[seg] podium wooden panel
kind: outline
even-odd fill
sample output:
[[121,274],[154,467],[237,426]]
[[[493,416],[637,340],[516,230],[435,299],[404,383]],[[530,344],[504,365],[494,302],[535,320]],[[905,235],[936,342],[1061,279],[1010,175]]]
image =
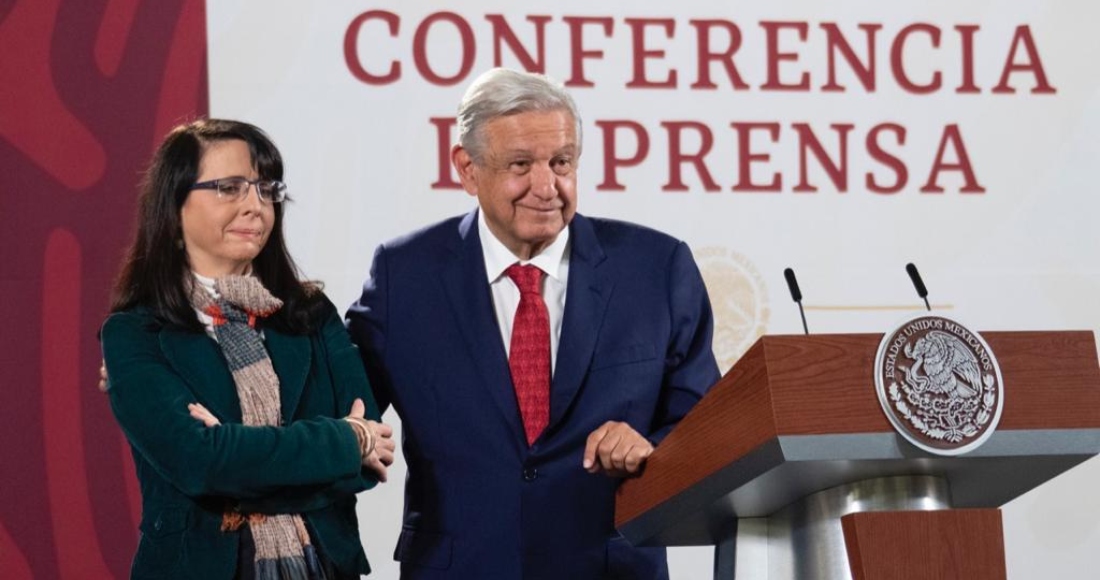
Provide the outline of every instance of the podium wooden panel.
[[872,580],[889,578],[895,580],[1006,580],[1006,573],[1001,514],[998,509],[966,509],[961,510],[853,513],[841,518],[853,580]]
[[1090,331],[1054,331],[981,333],[1000,363],[1005,390],[1003,415],[996,431],[979,449],[957,457],[941,457],[920,450],[896,434],[881,409],[874,386],[873,366],[881,334],[781,335],[761,337],[649,457],[643,476],[624,482],[618,493],[615,522],[621,533],[637,545],[710,545],[726,541],[738,518],[765,517],[815,492],[854,482],[890,476],[932,475],[948,480],[953,508],[996,508],[1100,452],[1100,373],[1094,336]]

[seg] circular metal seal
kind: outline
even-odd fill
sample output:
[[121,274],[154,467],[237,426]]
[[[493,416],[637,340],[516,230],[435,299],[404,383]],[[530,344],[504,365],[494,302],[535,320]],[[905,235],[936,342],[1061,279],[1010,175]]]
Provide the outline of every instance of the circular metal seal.
[[876,389],[882,409],[897,432],[919,448],[937,455],[954,456],[972,451],[984,443],[994,431],[1001,417],[1004,395],[1001,372],[993,352],[978,333],[953,320],[941,316],[918,315],[901,323],[891,332],[885,333],[878,350],[874,368]]

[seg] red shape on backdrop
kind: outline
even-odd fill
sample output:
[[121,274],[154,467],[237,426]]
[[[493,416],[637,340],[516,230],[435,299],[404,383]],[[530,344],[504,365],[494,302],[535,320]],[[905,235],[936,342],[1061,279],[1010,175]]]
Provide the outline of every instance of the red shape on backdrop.
[[206,69],[205,5],[203,0],[186,0],[173,32],[171,45],[166,60],[160,85],[153,134],[149,136],[156,144],[174,126],[206,111],[205,102],[199,111],[194,99],[200,94],[205,96],[208,92]]
[[0,526],[0,570],[3,570],[6,580],[33,580],[33,575],[26,559],[15,544],[7,531],[1,523]]
[[52,78],[51,45],[60,0],[38,0],[18,2],[0,25],[0,84],[0,96],[0,135],[34,162],[70,189],[81,189],[89,186],[102,177],[106,163],[106,154],[102,146],[81,120],[77,118],[62,100]]
[[80,384],[80,342],[81,246],[71,232],[57,228],[49,236],[45,250],[42,309],[42,429],[45,440],[46,482],[50,501],[49,512],[53,532],[56,557],[62,578],[107,578],[111,576],[102,558],[93,521],[93,512],[87,484],[81,404],[82,394],[96,395],[95,390]]
[[125,53],[125,47],[130,38],[133,22],[141,0],[108,0],[96,37],[94,52],[95,61],[100,72],[107,77],[112,77],[117,73],[121,60]]
[[5,356],[5,405],[0,406],[0,439],[18,444],[0,446],[0,464],[15,467],[4,471],[5,502],[0,502],[0,575],[4,578],[125,578],[136,546],[141,499],[128,446],[110,413],[108,399],[95,389],[101,355],[96,335],[107,310],[109,289],[131,235],[137,183],[153,149],[172,124],[207,112],[205,5],[202,0],[108,0],[96,4],[77,0],[14,0],[0,10],[0,81],[5,87],[0,93],[0,207],[0,247],[14,248],[0,263],[0,317],[13,332],[0,333],[0,350]]

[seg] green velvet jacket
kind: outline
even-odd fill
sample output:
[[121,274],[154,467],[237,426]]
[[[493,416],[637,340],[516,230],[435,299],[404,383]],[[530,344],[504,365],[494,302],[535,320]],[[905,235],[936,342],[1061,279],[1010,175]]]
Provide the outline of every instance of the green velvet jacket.
[[[232,578],[237,568],[239,533],[219,531],[226,506],[237,506],[244,513],[299,513],[308,521],[316,544],[342,574],[369,573],[369,567],[359,537],[354,494],[377,483],[361,466],[356,437],[343,419],[356,397],[366,402],[370,419],[379,417],[357,349],[351,343],[334,306],[326,300],[323,317],[311,335],[294,336],[264,327],[264,341],[280,383],[283,427],[249,427],[241,424],[241,411],[234,383],[218,344],[206,334],[162,327],[144,307],[110,315],[101,329],[103,354],[110,380],[109,397],[115,415],[131,446],[142,496],[141,540],[131,568],[132,578]],[[191,417],[186,405],[198,401],[219,418],[222,424],[210,429]]]

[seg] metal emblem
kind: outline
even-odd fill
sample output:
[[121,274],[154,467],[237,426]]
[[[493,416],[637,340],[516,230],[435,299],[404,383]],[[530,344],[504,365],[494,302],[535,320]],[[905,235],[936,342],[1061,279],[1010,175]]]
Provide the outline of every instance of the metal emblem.
[[920,315],[901,323],[893,332],[885,334],[878,350],[875,366],[875,385],[882,408],[895,430],[916,446],[931,453],[950,456],[969,452],[984,443],[996,428],[1002,412],[1004,395],[1001,372],[993,352],[978,333],[953,320],[938,316]]
[[722,247],[705,247],[692,250],[710,297],[714,320],[713,350],[720,370],[723,374],[766,332],[770,314],[766,285],[756,266],[744,255]]

